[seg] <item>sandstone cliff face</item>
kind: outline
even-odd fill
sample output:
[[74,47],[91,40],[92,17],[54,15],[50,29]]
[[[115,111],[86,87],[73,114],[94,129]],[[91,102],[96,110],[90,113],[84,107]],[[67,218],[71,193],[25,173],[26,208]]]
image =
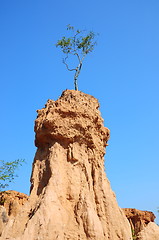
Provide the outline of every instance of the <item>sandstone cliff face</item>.
[[149,222],[146,227],[141,230],[141,232],[139,232],[136,239],[139,240],[159,240],[159,226],[157,225],[153,222]]
[[15,217],[23,206],[26,201],[28,200],[28,196],[25,194],[14,191],[3,191],[5,192],[0,192],[0,235],[1,235],[3,230],[5,226],[9,220],[10,217]]
[[100,115],[98,101],[93,97],[78,91],[66,90],[57,101],[49,100],[44,108],[38,111],[38,116],[35,122],[35,129],[36,137],[35,142],[37,149],[33,165],[33,169],[31,179],[31,192],[30,197],[21,211],[15,218],[9,220],[4,230],[0,239],[33,240],[87,240],[128,240],[132,239],[130,226],[126,217],[122,210],[118,206],[115,196],[111,189],[109,182],[104,171],[104,159],[105,149],[109,136],[109,130],[103,126],[103,120]]
[[1,205],[0,208],[0,237],[1,235],[3,230],[8,222],[9,218],[5,207]]
[[123,209],[125,213],[125,214],[128,219],[130,223],[134,238],[137,240],[158,240],[159,238],[159,227],[154,223],[155,217],[155,216],[152,212],[148,211],[143,211],[135,209],[129,208],[125,208]]
[[7,215],[10,216],[16,216],[21,208],[28,199],[28,196],[26,194],[20,193],[16,191],[9,190],[9,191],[0,192],[0,205],[5,207]]
[[149,222],[154,222],[155,216],[152,212],[147,211],[143,211],[135,209],[129,208],[125,208],[123,209],[125,213],[125,214],[129,221],[132,229],[134,233],[134,235],[136,235],[142,230],[146,227]]

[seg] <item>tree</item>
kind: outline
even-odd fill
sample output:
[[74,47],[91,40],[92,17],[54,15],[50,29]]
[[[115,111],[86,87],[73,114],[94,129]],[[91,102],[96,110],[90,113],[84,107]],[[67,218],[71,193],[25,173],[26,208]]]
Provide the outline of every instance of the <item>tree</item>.
[[0,160],[0,190],[1,190],[8,186],[10,182],[14,180],[15,176],[16,178],[17,176],[15,173],[15,172],[19,165],[20,167],[24,161],[25,160],[21,160],[20,159],[10,162],[5,162],[4,160]]
[[[57,41],[56,46],[61,48],[63,53],[67,56],[63,58],[63,62],[66,66],[66,68],[70,71],[75,71],[74,78],[75,91],[76,90],[78,90],[78,86],[77,82],[79,75],[80,74],[83,62],[87,54],[88,54],[93,51],[95,44],[96,46],[96,41],[94,41],[96,35],[94,32],[90,31],[91,32],[87,32],[84,30],[78,30],[80,29],[75,30],[73,26],[69,25],[67,27],[67,31],[71,32],[72,33],[71,37],[67,37],[63,36],[62,39]],[[72,68],[70,68],[68,62],[68,58],[72,56],[75,57],[77,61],[77,66]]]

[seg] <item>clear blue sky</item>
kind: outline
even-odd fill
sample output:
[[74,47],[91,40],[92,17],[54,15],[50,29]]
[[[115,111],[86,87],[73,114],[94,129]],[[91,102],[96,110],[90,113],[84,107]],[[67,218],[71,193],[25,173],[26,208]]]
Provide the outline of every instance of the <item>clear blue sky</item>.
[[100,109],[106,126],[111,130],[111,137],[105,158],[106,173],[116,194],[120,206],[154,211],[157,216],[156,210],[159,205],[159,76],[159,0],[153,0],[114,0],[110,1],[106,0],[82,0],[78,1],[72,0],[63,1],[51,0],[13,0],[0,0],[0,74],[1,84],[0,103],[1,107],[0,142],[1,149],[0,158],[7,161],[12,161],[19,158],[26,159],[26,164],[18,171],[19,177],[9,188],[26,193],[29,193],[29,181],[33,159],[36,150],[34,146],[34,121],[36,117],[36,110],[42,108],[49,98],[56,100],[66,88],[73,89],[73,74],[67,71],[61,61],[62,53],[54,45],[59,38],[65,34],[65,28],[68,23],[78,28],[92,30],[99,33],[98,44],[94,52],[86,58],[83,67],[79,80],[79,89],[98,98],[101,105]]

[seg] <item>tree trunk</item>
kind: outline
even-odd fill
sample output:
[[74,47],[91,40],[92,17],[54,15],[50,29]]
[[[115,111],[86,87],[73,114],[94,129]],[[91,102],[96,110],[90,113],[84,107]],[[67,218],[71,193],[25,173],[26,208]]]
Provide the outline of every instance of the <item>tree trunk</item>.
[[75,90],[79,91],[78,90],[77,78],[74,79]]

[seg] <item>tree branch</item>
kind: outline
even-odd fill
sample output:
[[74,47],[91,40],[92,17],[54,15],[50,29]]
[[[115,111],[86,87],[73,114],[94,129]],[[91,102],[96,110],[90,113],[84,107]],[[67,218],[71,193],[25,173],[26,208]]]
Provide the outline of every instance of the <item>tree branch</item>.
[[76,55],[79,61],[80,64],[82,62],[78,53],[77,52],[73,54]]
[[67,56],[68,57],[63,58],[63,62],[66,66],[66,68],[70,71],[76,71],[76,69],[70,69],[67,63],[66,64],[66,59],[69,57]]

